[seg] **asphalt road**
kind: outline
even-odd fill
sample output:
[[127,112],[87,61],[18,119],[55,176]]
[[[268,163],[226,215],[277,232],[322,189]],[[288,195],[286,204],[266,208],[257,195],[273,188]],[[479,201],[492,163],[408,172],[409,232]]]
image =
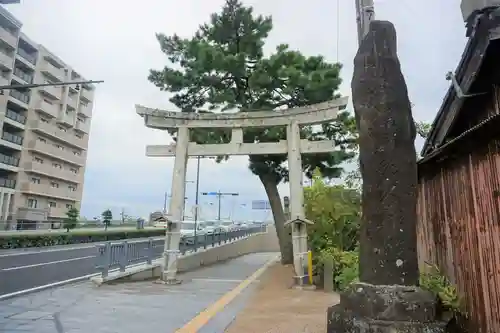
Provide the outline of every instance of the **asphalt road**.
[[[98,250],[95,243],[93,244],[60,246],[52,248],[40,248],[28,250],[12,250],[0,251],[0,295],[8,294],[18,291],[32,288],[96,273],[98,273],[96,266],[98,263]],[[154,245],[153,255],[155,259],[161,257],[163,251],[164,243],[164,239],[155,239]],[[181,252],[193,250],[193,245],[181,245]],[[141,247],[140,252],[145,253],[146,247]],[[202,247],[203,243],[198,245]]]
[[[93,243],[42,248],[5,250],[0,251],[0,296],[11,293],[97,273],[99,272],[96,266],[100,264],[97,242]],[[229,234],[220,234],[204,236],[199,234],[197,245],[200,249],[205,247],[205,241],[207,248],[229,239],[228,235],[232,237],[242,237],[245,232],[237,231]],[[160,258],[163,252],[164,244],[164,238],[155,238],[153,245],[153,259]],[[147,257],[148,250],[145,242],[129,251],[135,252],[135,257]],[[194,250],[194,238],[190,237],[188,244],[180,244],[181,253]],[[119,264],[115,262],[111,269],[118,268]],[[140,240],[129,240],[130,244]],[[143,262],[146,260],[142,259],[137,262]],[[253,232],[258,231],[256,228]]]

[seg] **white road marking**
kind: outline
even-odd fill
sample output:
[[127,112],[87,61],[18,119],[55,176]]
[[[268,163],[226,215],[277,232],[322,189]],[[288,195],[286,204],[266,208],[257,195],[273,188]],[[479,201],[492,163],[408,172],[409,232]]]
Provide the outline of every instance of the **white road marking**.
[[7,268],[2,269],[2,271],[10,271],[36,267],[48,265],[74,261],[87,259],[91,258],[95,258],[97,256],[91,255],[93,256],[87,256],[74,258],[62,260],[48,262],[33,264],[29,265],[19,266]]
[[[193,278],[192,281],[209,282],[216,282],[235,283],[240,283],[246,280],[242,279],[227,279],[209,278]],[[252,282],[259,282],[259,280],[256,280]]]

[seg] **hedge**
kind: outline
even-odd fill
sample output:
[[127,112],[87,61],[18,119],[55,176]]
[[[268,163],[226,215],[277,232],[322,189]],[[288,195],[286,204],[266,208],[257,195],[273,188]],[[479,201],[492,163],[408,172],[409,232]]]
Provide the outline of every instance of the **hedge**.
[[151,237],[156,237],[165,235],[165,229],[140,229],[138,230],[114,231],[115,230],[101,231],[90,231],[80,230],[67,233],[51,233],[45,232],[25,234],[0,234],[0,249],[10,249],[23,248],[40,247],[60,245],[76,244],[118,240]]

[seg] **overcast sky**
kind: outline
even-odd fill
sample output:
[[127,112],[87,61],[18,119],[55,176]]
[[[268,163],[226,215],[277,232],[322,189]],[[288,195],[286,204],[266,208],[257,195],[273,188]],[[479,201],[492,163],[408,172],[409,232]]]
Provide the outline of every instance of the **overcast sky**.
[[[135,104],[174,110],[168,101],[168,95],[157,90],[147,79],[149,68],[163,68],[166,61],[155,39],[155,32],[191,36],[200,24],[206,21],[211,13],[220,9],[224,0],[144,0],[139,2],[111,0],[21,0],[22,4],[6,6],[23,24],[23,31],[32,39],[44,45],[88,79],[106,81],[97,87],[85,180],[82,215],[93,218],[108,207],[117,215],[123,207],[127,214],[147,216],[150,211],[163,208],[164,191],[170,191],[173,158],[145,158],[145,145],[150,144],[165,144],[169,142],[168,136],[162,132],[146,128],[134,108]],[[414,116],[417,120],[432,121],[449,85],[444,73],[455,68],[461,55],[465,40],[459,0],[375,0],[377,18],[390,20],[395,23],[398,33],[399,53],[412,101],[415,105]],[[272,50],[276,44],[286,43],[308,55],[322,54],[330,61],[339,61],[343,64],[341,93],[349,96],[353,57],[357,48],[354,0],[339,0],[339,12],[335,0],[284,1],[280,0],[249,0],[244,3],[254,6],[256,13],[273,16],[274,28],[265,48]],[[232,212],[234,218],[266,218],[267,212],[249,211],[251,201],[266,198],[260,181],[247,170],[247,158],[243,157],[218,165],[211,161],[203,161],[200,175],[200,191],[223,191],[240,193],[240,197],[222,200],[222,216],[227,217]],[[214,217],[215,212],[212,198],[201,198],[203,214]],[[189,162],[188,179],[195,180],[195,160]],[[194,201],[194,184],[188,184],[187,193],[190,202]],[[279,185],[282,196],[288,193],[287,185]]]

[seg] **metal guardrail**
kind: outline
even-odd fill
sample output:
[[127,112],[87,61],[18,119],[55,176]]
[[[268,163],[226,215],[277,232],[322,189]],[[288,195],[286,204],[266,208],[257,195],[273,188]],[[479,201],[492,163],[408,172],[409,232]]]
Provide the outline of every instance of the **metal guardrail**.
[[[108,242],[97,245],[98,253],[96,258],[97,262],[96,268],[101,274],[103,278],[108,276],[109,271],[118,268],[121,272],[125,272],[127,266],[132,264],[143,263],[151,264],[153,260],[159,258],[163,255],[164,245],[164,238],[158,239],[149,238],[148,240],[132,241],[123,241],[118,243]],[[213,247],[240,239],[253,234],[266,231],[267,227],[263,226],[248,228],[226,232],[210,233],[204,233],[200,235],[187,237],[181,237],[179,250],[182,255],[188,252],[194,252],[202,248]]]

